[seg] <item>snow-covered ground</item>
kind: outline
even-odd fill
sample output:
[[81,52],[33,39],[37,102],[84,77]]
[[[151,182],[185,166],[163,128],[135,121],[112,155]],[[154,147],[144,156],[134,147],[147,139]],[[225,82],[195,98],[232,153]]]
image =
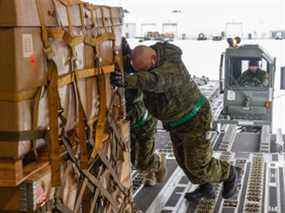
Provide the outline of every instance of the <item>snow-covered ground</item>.
[[[219,75],[219,70],[220,56],[227,46],[227,42],[223,41],[218,42],[209,40],[209,41],[182,40],[181,40],[173,42],[180,47],[183,51],[183,56],[184,62],[188,68],[189,72],[193,75],[200,76],[206,76],[213,80],[218,79]],[[244,40],[241,44],[258,44],[265,48],[272,56],[277,58],[277,65],[275,83],[276,86],[274,96],[276,98],[274,102],[274,115],[273,126],[274,132],[278,128],[282,128],[285,134],[285,91],[280,91],[280,66],[285,66],[285,41],[271,40]],[[129,40],[131,46],[134,47],[135,45],[139,44],[137,40]],[[149,42],[139,43],[142,44],[151,44],[154,42],[150,41]]]

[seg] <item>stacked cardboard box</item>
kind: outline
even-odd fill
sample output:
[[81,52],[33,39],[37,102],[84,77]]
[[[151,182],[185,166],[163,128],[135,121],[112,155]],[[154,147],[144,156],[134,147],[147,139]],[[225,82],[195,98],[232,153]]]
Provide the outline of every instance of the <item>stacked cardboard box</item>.
[[[89,210],[98,207],[97,203],[104,202],[104,210],[118,212],[113,208],[124,209],[131,209],[131,201],[130,170],[128,148],[128,138],[129,130],[128,125],[124,120],[124,102],[122,98],[122,91],[112,87],[110,83],[110,73],[114,71],[115,67],[122,69],[121,50],[121,37],[123,17],[123,12],[121,8],[91,5],[77,0],[0,0],[0,110],[1,114],[0,127],[0,188],[0,195],[5,197],[5,203],[0,203],[0,208],[17,210],[20,205],[8,205],[9,198],[14,198],[7,191],[7,187],[14,188],[19,194],[19,187],[32,181],[37,182],[40,178],[43,170],[48,171],[52,188],[61,187],[63,204],[71,209],[76,205]],[[68,169],[77,175],[69,176],[74,180],[67,181],[66,169],[69,164]],[[53,190],[49,190],[48,201]],[[33,210],[38,205],[30,205]],[[86,188],[79,188],[83,184]],[[58,138],[55,142],[54,135]]]

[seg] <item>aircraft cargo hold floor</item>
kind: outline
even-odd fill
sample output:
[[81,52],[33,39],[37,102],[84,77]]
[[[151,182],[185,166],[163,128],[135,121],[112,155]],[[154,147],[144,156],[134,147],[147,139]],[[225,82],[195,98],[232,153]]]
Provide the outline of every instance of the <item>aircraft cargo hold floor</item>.
[[[221,184],[214,185],[217,191],[216,200],[202,200],[195,212],[208,213],[206,212],[223,213],[238,213],[249,212],[280,213],[285,212],[285,202],[280,202],[285,200],[284,174],[285,170],[285,156],[284,152],[276,152],[278,145],[275,136],[269,137],[269,130],[265,127],[259,130],[243,130],[234,125],[224,125],[220,134],[213,132],[212,137],[212,142],[214,149],[214,157],[226,160],[243,169],[243,173],[238,193],[235,197],[227,200],[222,199],[220,192],[221,188]],[[141,176],[135,171],[133,172],[134,194],[134,198],[137,208],[147,213],[155,213],[159,212],[166,213],[176,213],[190,212],[189,208],[189,204],[184,198],[184,193],[193,190],[196,186],[191,184],[188,179],[177,165],[172,152],[170,139],[168,134],[159,124],[156,138],[157,144],[157,149],[167,154],[167,161],[168,175],[166,183],[158,185],[154,187],[143,187],[141,183]],[[213,90],[208,94],[204,91],[209,91],[209,85],[201,88],[204,93],[211,99],[213,112],[215,114],[219,109],[220,97],[213,94],[217,91]]]

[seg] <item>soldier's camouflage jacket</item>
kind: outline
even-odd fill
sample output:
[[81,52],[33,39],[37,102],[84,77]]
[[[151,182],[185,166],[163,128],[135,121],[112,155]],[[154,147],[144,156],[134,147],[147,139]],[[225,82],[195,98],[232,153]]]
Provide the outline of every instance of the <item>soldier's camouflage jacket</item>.
[[201,93],[196,85],[192,80],[181,58],[182,52],[180,48],[169,43],[158,43],[150,47],[152,47],[156,52],[158,57],[158,61],[155,68],[146,72],[140,71],[135,74],[128,77],[127,80],[127,88],[137,88],[143,91],[144,97],[144,102],[147,108],[152,115],[163,122],[170,122],[175,121],[192,111],[194,106],[200,97]]
[[[137,88],[130,88],[125,90],[126,105],[128,118],[131,122],[131,124],[133,124],[146,113],[147,109],[145,107],[143,100],[143,95],[142,91]],[[130,61],[131,49],[128,43],[125,38],[123,38],[122,43],[122,48],[124,64],[124,68],[125,74],[133,74],[136,72],[135,71],[132,67]]]
[[197,103],[202,95],[199,89],[191,79],[190,75],[187,70],[181,59],[182,51],[177,47],[168,43],[158,43],[150,47],[155,50],[158,56],[158,62],[155,68],[149,71],[142,71],[128,77],[127,80],[127,88],[137,88],[143,91],[144,101],[146,107],[152,115],[162,121],[165,127],[169,130],[175,157],[179,165],[193,184],[218,183],[227,179],[229,175],[229,163],[212,158],[212,146],[206,132],[211,130],[211,112],[208,100],[199,111],[192,119],[180,126],[173,128],[169,128],[168,122],[174,122],[189,114],[197,107]]
[[[143,94],[141,90],[136,88],[132,89],[126,89],[125,91],[127,114],[127,119],[130,120],[131,126],[131,159],[133,166],[137,169],[141,171],[156,169],[159,167],[159,157],[155,153],[155,136],[157,121],[148,111],[145,106],[143,98]],[[131,49],[126,41],[123,37],[122,46],[123,53],[124,59],[124,68],[125,74],[131,74],[135,73],[131,65],[130,61]]]
[[268,81],[268,76],[267,72],[262,70],[258,69],[256,73],[251,72],[250,70],[246,70],[246,71],[242,73],[242,75],[240,79],[240,85],[246,87],[267,87],[269,82]]

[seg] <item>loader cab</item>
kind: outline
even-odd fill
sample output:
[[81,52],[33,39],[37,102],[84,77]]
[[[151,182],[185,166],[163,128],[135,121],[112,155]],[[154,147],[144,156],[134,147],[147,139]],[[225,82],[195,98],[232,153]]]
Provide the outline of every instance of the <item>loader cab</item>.
[[224,102],[223,110],[218,119],[218,123],[225,123],[236,124],[242,126],[260,126],[267,125],[272,126],[273,91],[274,85],[275,63],[275,58],[272,58],[264,49],[257,45],[246,45],[235,48],[229,47],[221,56],[220,75],[220,89],[222,93],[224,93]]

